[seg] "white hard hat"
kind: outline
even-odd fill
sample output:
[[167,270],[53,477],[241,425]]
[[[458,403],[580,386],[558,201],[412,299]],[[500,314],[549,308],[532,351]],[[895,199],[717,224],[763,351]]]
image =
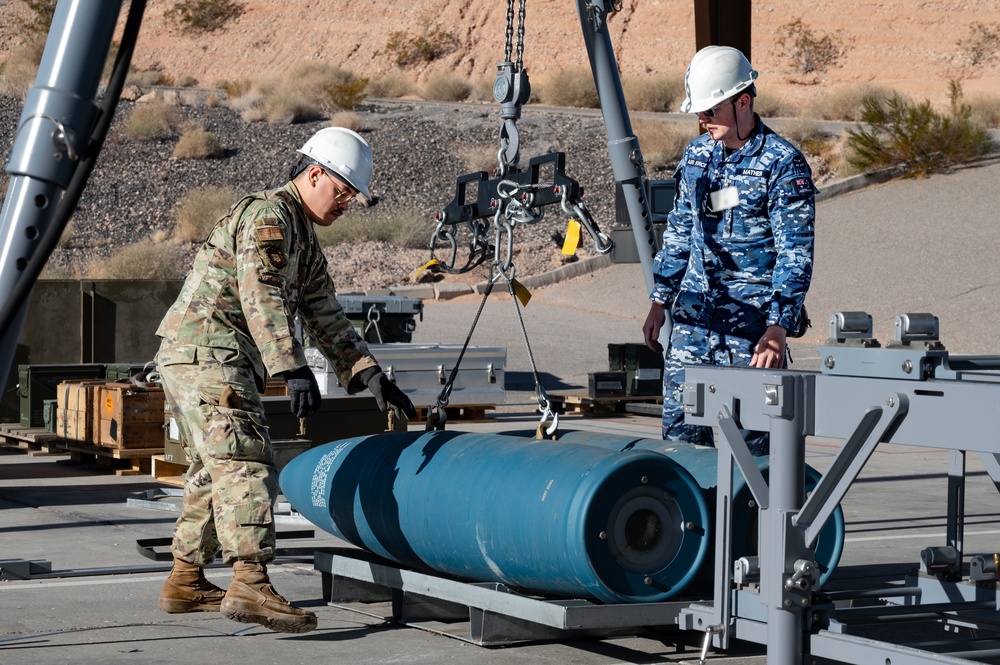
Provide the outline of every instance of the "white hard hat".
[[708,46],[697,52],[690,63],[685,76],[685,88],[686,96],[681,105],[681,111],[685,113],[698,113],[708,110],[722,101],[752,86],[758,75],[742,52],[735,48],[724,46]]
[[355,131],[340,127],[329,127],[317,131],[298,151],[338,176],[366,197],[370,197],[369,186],[373,171],[372,149],[369,143]]

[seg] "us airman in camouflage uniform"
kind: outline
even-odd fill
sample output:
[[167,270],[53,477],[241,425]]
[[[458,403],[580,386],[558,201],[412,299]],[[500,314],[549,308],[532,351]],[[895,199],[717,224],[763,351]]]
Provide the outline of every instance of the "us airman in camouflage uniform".
[[[665,356],[663,438],[714,446],[712,428],[685,424],[682,408],[684,365],[699,364],[775,367],[784,367],[786,333],[796,329],[812,275],[815,204],[811,171],[799,150],[767,127],[753,111],[754,73],[746,62],[739,91],[713,107],[699,108],[699,117],[709,130],[688,145],[676,171],[677,190],[660,251],[654,259],[654,283],[651,311],[644,328],[647,344],[660,351],[663,347],[656,342],[661,327],[673,319]],[[768,454],[766,435],[745,433],[752,454]]]
[[[177,299],[156,331],[162,339],[157,361],[167,401],[180,430],[182,443],[192,462],[187,474],[181,515],[177,522],[172,547],[175,565],[160,598],[160,607],[168,612],[219,611],[238,621],[260,623],[285,632],[303,632],[315,627],[315,614],[291,606],[271,588],[263,565],[274,558],[275,536],[272,507],[278,493],[277,475],[260,395],[267,375],[286,378],[294,410],[302,418],[318,408],[319,392],[300,343],[293,334],[293,320],[298,315],[315,343],[331,362],[341,383],[350,394],[369,387],[383,407],[387,400],[413,416],[413,407],[400,390],[389,384],[339,303],[313,225],[328,225],[339,217],[357,192],[366,194],[371,172],[370,146],[358,135],[338,127],[319,131],[300,151],[307,155],[296,177],[281,188],[245,196],[217,223],[199,253]],[[223,561],[234,565],[235,577],[226,595],[202,578],[200,569],[214,560],[221,545]],[[259,599],[264,609],[254,609]]]

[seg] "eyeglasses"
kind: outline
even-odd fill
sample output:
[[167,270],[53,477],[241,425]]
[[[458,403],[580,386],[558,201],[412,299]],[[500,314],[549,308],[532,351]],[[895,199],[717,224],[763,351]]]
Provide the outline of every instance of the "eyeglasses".
[[714,118],[719,111],[727,102],[731,102],[735,108],[737,102],[741,95],[745,93],[742,91],[707,110],[699,112],[699,115],[703,115],[709,119]]
[[358,193],[346,190],[342,187],[340,182],[331,175],[331,174],[324,170],[323,173],[328,176],[337,188],[338,190],[334,197],[334,201],[339,204],[345,203],[349,203],[355,199]]
[[708,109],[704,111],[699,112],[699,115],[703,115],[709,119],[714,118],[724,104],[725,104],[730,100],[725,100],[715,106]]

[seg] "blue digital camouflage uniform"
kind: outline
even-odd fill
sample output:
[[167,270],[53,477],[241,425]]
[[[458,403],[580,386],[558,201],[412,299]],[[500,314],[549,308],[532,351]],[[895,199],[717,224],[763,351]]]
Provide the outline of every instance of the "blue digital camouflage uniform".
[[[650,299],[670,306],[674,326],[665,352],[663,438],[713,446],[712,428],[685,424],[682,403],[685,364],[749,365],[756,345],[768,326],[777,324],[791,331],[803,306],[812,272],[816,191],[807,162],[795,147],[765,126],[755,114],[757,129],[741,148],[732,152],[705,133],[689,143],[676,172],[677,189],[661,248],[654,261],[654,288]],[[710,193],[736,186],[739,198],[735,207],[713,212]],[[747,441],[755,455],[767,454],[767,436],[753,436]]]
[[293,319],[298,314],[315,343],[331,361],[341,383],[352,393],[365,388],[357,374],[376,363],[335,297],[334,286],[311,222],[305,216],[297,189],[291,181],[282,188],[249,195],[238,202],[214,228],[199,253],[177,299],[156,331],[162,339],[157,361],[167,402],[179,427],[183,445],[192,462],[187,474],[181,515],[177,521],[172,548],[174,557],[202,567],[213,561],[220,546],[226,563],[241,559],[265,562],[274,558],[273,503],[278,494],[277,475],[259,393],[266,377],[307,365],[302,346],[293,334]]

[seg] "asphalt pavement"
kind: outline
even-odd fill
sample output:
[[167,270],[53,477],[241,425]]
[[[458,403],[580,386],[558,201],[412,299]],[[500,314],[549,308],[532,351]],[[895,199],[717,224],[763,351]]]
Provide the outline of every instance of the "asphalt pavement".
[[[59,575],[0,581],[0,661],[3,665],[65,663],[271,663],[283,662],[519,664],[697,663],[698,634],[642,630],[635,636],[601,640],[556,640],[490,649],[427,631],[394,624],[378,606],[365,613],[324,604],[321,577],[306,559],[289,558],[271,568],[277,591],[318,613],[319,629],[306,635],[286,635],[204,614],[167,615],[156,610],[156,598],[167,568],[138,554],[137,542],[171,536],[176,498],[149,500],[151,490],[167,487],[148,476],[120,477],[71,464],[62,456],[30,456],[21,451],[0,448],[0,559],[47,561]],[[903,312],[930,312],[940,317],[942,340],[953,353],[997,354],[1000,311],[993,300],[1000,277],[993,193],[1000,178],[1000,164],[995,162],[921,180],[898,180],[822,201],[818,208],[816,274],[807,302],[815,328],[791,346],[797,369],[812,369],[819,365],[815,346],[826,339],[829,315],[840,310],[864,310],[874,315],[877,338],[891,340],[893,316]],[[506,346],[509,404],[482,423],[449,422],[449,429],[489,432],[533,428],[534,368],[549,392],[585,389],[588,373],[606,369],[608,343],[639,342],[647,304],[639,265],[618,265],[535,291],[523,314],[535,368],[531,362],[512,300],[492,295],[482,313],[471,343]],[[847,525],[844,554],[829,588],[873,587],[897,580],[917,563],[922,547],[943,544],[948,454],[942,450],[885,446],[878,449],[843,502]],[[976,460],[970,459],[971,481],[966,493],[966,552],[997,551],[996,489]],[[427,303],[414,341],[464,342],[481,301],[476,295]],[[565,415],[561,427],[656,438],[657,418],[621,414],[603,418]],[[729,654],[710,653],[709,662],[762,665],[767,659],[761,646],[739,644]],[[808,442],[807,461],[822,472],[840,447],[840,441],[816,439]],[[301,553],[317,547],[347,547],[321,531],[313,537],[280,542]],[[947,635],[935,624],[902,628],[901,639]],[[210,578],[223,587],[229,580],[227,569],[210,569]],[[279,523],[279,531],[303,528]]]

